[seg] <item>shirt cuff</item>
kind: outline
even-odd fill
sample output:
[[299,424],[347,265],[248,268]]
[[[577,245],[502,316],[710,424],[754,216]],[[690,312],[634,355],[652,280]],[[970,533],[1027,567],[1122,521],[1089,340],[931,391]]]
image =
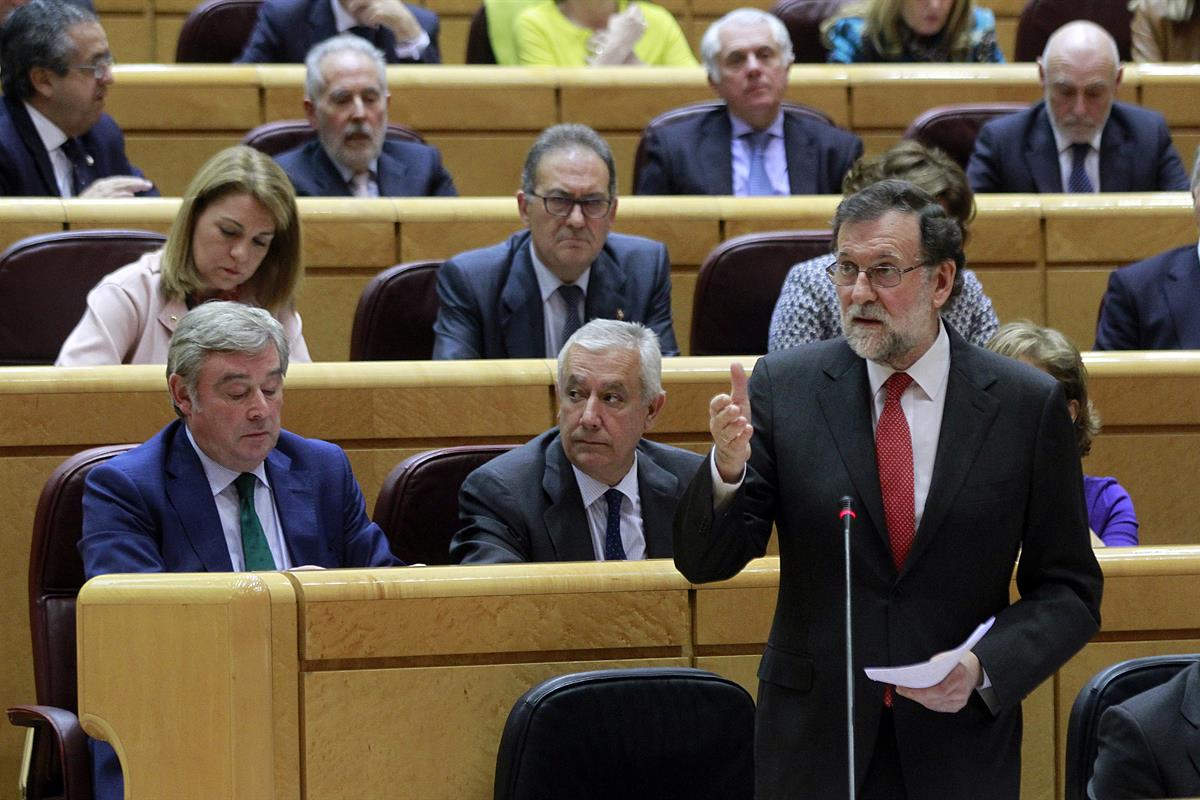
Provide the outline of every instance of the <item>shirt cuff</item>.
[[745,468],[736,483],[726,483],[718,472],[715,462],[715,446],[709,459],[711,476],[713,483],[713,501],[714,511],[719,511],[729,504],[745,479]]
[[428,32],[422,29],[420,36],[416,39],[411,41],[397,41],[394,50],[396,57],[404,59],[419,59],[431,42]]

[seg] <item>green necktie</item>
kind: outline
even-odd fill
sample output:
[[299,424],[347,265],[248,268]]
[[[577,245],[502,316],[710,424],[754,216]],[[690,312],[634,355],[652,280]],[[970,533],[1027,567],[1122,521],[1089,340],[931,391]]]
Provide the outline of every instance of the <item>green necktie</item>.
[[254,492],[257,479],[252,473],[242,473],[234,481],[239,497],[239,516],[245,568],[248,571],[271,571],[277,569],[254,504]]

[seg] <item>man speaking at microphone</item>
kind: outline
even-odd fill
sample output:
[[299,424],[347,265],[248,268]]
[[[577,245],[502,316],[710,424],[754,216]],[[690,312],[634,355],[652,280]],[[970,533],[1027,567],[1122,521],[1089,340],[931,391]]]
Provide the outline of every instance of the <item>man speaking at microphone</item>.
[[[850,494],[857,510],[851,546],[857,798],[1017,798],[1020,790],[1021,700],[1085,644],[1098,628],[1102,578],[1089,543],[1079,462],[1066,403],[1056,382],[1032,368],[972,346],[941,321],[939,314],[964,266],[960,229],[928,194],[904,181],[882,181],[842,201],[833,222],[836,261],[829,270],[839,295],[845,337],[782,351],[760,358],[748,383],[741,364],[731,366],[731,392],[714,397],[708,410],[715,449],[692,483],[675,516],[674,561],[694,583],[730,578],[765,550],[774,523],[779,533],[780,579],[774,624],[760,665],[756,741],[756,795],[760,800],[847,797],[847,737],[835,735],[846,708],[843,551],[840,497]],[[961,644],[977,625],[994,615],[996,623],[939,684],[925,689],[894,688],[870,681],[861,668],[916,663]],[[1009,583],[1018,554],[1017,583],[1022,599],[1009,604]]]

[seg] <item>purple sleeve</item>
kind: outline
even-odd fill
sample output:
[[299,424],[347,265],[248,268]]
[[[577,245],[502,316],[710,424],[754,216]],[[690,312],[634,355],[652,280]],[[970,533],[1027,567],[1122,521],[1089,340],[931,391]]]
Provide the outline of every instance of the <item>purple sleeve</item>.
[[1084,479],[1085,497],[1087,505],[1089,526],[1099,536],[1107,547],[1138,545],[1138,524],[1132,501],[1128,493],[1114,478],[1108,477],[1100,478],[1085,475]]

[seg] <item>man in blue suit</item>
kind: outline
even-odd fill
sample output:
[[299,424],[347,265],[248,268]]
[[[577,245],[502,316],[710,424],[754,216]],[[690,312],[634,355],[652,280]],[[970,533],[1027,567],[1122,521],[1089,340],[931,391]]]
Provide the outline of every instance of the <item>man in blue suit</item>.
[[34,0],[12,11],[0,32],[0,80],[4,94],[0,109],[0,196],[48,196],[100,198],[158,194],[151,183],[128,161],[120,128],[103,110],[107,89],[113,82],[113,60],[104,31],[93,12],[77,5],[49,0]]
[[275,157],[290,178],[298,196],[351,196],[374,197],[456,195],[455,187],[437,149],[421,143],[386,139],[389,95],[386,83],[386,66],[379,49],[355,35],[341,35],[317,44],[306,58],[306,96],[303,104],[309,123],[317,132],[317,138]]
[[[154,572],[217,572],[285,569],[302,566],[335,567],[399,566],[381,529],[366,517],[364,501],[345,454],[336,445],[300,437],[279,427],[289,350],[283,328],[267,311],[238,303],[216,301],[202,304],[185,316],[173,335],[168,355],[168,389],[179,418],[145,443],[94,468],[87,477],[83,501],[83,535],[79,545],[87,578],[109,573]],[[96,741],[93,748],[96,800],[123,797],[123,785],[118,762],[110,746]]]
[[[1200,245],[1194,243],[1164,252],[1110,273],[1107,290],[1103,298],[1096,331],[1095,350],[1200,349]],[[1200,157],[1192,167],[1191,190],[1198,223],[1200,223]]]
[[424,8],[395,0],[266,0],[260,7],[257,22],[237,63],[301,63],[313,45],[338,34],[349,32],[365,39],[382,51],[388,63],[398,64],[411,63],[437,64],[441,61],[438,47],[439,21],[437,14]]
[[745,8],[730,12],[710,25],[699,46],[711,86],[726,103],[705,113],[688,115],[646,132],[643,144],[644,161],[634,191],[640,195],[784,195],[841,193],[843,178],[864,150],[856,135],[782,107],[793,54],[790,36],[780,18],[757,9]]
[[1116,44],[1106,30],[1087,20],[1065,24],[1051,36],[1037,65],[1045,99],[1025,110],[990,121],[980,130],[966,173],[975,193],[1141,192],[1186,190],[1188,181],[1163,117],[1156,112],[1113,101],[1122,73]]
[[671,315],[669,262],[665,245],[648,239],[609,233],[617,211],[616,183],[612,153],[604,140],[587,126],[566,124],[550,127],[538,137],[526,158],[517,199],[520,216],[528,228],[498,245],[457,255],[440,267],[437,284],[440,306],[435,326],[434,359],[523,358],[555,357],[569,336],[589,319],[602,318],[639,322],[656,332],[664,355],[678,355]]

